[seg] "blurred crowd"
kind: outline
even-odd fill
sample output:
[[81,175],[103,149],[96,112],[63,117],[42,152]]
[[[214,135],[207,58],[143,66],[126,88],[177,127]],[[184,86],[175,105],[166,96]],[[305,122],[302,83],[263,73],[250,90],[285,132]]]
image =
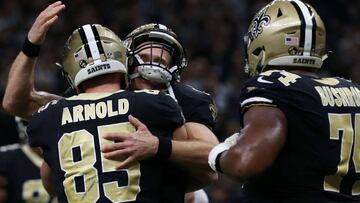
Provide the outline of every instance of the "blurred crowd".
[[[156,22],[164,24],[171,28],[176,32],[186,48],[189,64],[182,77],[182,82],[189,84],[198,89],[212,94],[218,107],[218,123],[215,131],[220,140],[239,130],[238,105],[238,97],[241,84],[247,79],[247,75],[244,71],[242,37],[246,31],[251,19],[257,10],[267,4],[271,0],[126,0],[118,1],[108,0],[104,1],[88,0],[64,0],[66,8],[55,25],[50,29],[45,42],[41,49],[41,54],[36,69],[36,89],[61,94],[68,87],[54,63],[61,61],[63,45],[73,30],[81,25],[91,23],[99,23],[113,30],[123,39],[134,28],[145,23]],[[321,1],[310,0],[306,2],[314,6],[325,23],[327,30],[327,47],[332,53],[326,62],[321,74],[326,75],[337,75],[360,82],[360,0],[341,0]],[[20,50],[27,33],[39,12],[53,1],[45,0],[0,0],[0,98],[2,97],[7,81],[7,76],[12,62]],[[240,190],[240,185],[223,177],[220,182],[208,188],[211,198],[211,202],[235,202],[238,195],[234,190]],[[16,136],[15,125],[12,118],[7,115],[0,108],[0,145],[13,142]]]

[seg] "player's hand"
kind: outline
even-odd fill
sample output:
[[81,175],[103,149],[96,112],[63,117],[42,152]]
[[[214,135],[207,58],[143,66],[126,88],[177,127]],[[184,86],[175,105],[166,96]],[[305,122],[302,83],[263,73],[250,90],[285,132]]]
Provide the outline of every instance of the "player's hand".
[[28,37],[29,41],[33,43],[38,45],[42,44],[45,39],[46,34],[51,25],[52,25],[56,22],[58,18],[58,14],[63,10],[65,9],[65,5],[60,1],[58,1],[50,5],[39,14],[31,28],[28,34]]
[[102,145],[102,152],[107,159],[116,160],[122,162],[115,168],[120,169],[127,168],[131,163],[151,157],[155,156],[158,149],[159,141],[157,137],[151,134],[147,127],[136,118],[130,115],[129,117],[129,121],[137,130],[136,132],[132,133],[118,132],[120,133],[110,133],[105,135],[104,138],[108,140],[115,141],[115,143],[108,145]]

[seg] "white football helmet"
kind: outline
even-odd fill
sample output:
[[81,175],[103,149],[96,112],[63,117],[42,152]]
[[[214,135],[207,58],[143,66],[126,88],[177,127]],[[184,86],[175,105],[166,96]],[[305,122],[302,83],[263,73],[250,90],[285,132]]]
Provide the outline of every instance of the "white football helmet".
[[310,5],[306,4],[299,0],[274,0],[263,8],[256,14],[251,23],[246,36],[244,37],[246,61],[247,64],[245,70],[252,76],[260,73],[268,69],[272,66],[281,67],[284,69],[296,66],[306,69],[320,69],[323,62],[327,57],[325,48],[326,38],[326,32],[324,24],[317,12]]

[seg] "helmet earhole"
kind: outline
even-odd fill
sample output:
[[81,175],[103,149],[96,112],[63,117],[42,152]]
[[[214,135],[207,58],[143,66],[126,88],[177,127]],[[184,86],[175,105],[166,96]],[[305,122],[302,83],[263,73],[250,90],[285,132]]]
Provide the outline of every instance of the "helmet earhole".
[[258,56],[259,56],[259,55],[263,49],[259,47],[255,49],[252,53],[253,55]]

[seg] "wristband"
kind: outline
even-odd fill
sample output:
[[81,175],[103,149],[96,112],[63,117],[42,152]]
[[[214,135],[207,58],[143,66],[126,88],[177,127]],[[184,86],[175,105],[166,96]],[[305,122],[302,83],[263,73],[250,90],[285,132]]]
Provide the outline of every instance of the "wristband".
[[240,133],[238,132],[236,133],[235,133],[227,138],[227,139],[224,140],[224,144],[225,143],[230,146],[231,146],[235,145],[240,137]]
[[155,157],[163,160],[167,160],[170,156],[172,151],[172,144],[171,139],[167,137],[159,136],[158,139],[159,139],[159,143],[157,152],[155,156]]
[[[212,170],[214,170],[216,172],[222,172],[220,168],[220,163],[219,165],[220,157],[221,153],[229,149],[231,147],[225,143],[221,143],[217,145],[210,151],[208,158],[208,163]],[[217,169],[219,168],[220,170]]]
[[22,51],[26,56],[31,57],[38,57],[39,55],[40,49],[40,45],[33,44],[33,43],[29,41],[28,37],[26,37],[22,47]]

